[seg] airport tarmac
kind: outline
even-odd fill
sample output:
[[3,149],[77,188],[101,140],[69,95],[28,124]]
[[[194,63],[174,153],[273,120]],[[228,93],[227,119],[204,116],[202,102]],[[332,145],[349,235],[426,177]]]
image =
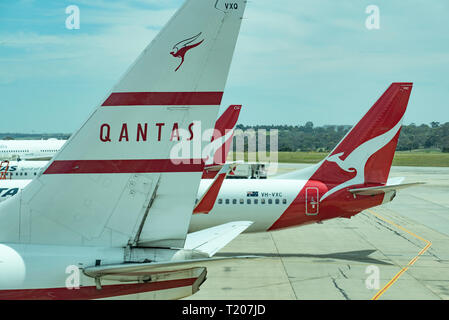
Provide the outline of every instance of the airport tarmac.
[[[449,299],[449,168],[392,167],[390,177],[404,176],[407,182],[425,182],[426,184],[400,190],[393,202],[365,211],[349,219],[336,219],[317,224],[264,233],[242,234],[216,255],[264,255],[259,259],[232,260],[209,266],[207,280],[201,287],[199,292],[186,299],[297,299],[301,300],[316,299],[348,300],[367,299]],[[279,173],[309,166],[299,164],[279,164]]]

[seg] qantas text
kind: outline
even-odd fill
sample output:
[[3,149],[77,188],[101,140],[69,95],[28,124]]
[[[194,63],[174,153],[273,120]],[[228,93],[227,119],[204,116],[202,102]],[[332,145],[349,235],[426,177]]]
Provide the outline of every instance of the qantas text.
[[102,142],[128,142],[133,141],[137,142],[156,141],[154,142],[163,141],[178,141],[182,140],[189,141],[193,140],[198,131],[195,127],[201,126],[199,122],[192,122],[185,128],[181,127],[178,122],[170,123],[159,122],[154,124],[146,123],[141,123],[133,124],[123,123],[117,127],[107,123],[101,124],[99,130],[99,140]]

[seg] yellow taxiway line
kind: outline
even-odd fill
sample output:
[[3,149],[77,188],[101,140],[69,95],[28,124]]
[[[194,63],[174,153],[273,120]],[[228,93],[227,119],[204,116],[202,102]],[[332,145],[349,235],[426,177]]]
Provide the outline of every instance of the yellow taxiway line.
[[404,231],[420,240],[425,242],[426,246],[403,268],[379,291],[376,294],[371,300],[376,300],[380,298],[385,292],[387,290],[391,287],[408,268],[414,264],[423,253],[425,253],[432,244],[431,242],[415,234],[401,226],[383,217],[371,210],[365,210],[378,218]]

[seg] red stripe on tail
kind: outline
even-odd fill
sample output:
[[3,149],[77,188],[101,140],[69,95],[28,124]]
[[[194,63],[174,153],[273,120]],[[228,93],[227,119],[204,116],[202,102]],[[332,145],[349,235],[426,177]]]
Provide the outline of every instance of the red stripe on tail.
[[220,105],[223,93],[223,92],[121,92],[117,93],[112,93],[102,105],[103,107],[108,106],[165,106],[167,105],[172,106],[203,105]]
[[204,167],[204,161],[200,159],[153,159],[149,160],[62,160],[54,161],[43,174],[101,174],[124,173],[148,173],[171,172],[202,172]]

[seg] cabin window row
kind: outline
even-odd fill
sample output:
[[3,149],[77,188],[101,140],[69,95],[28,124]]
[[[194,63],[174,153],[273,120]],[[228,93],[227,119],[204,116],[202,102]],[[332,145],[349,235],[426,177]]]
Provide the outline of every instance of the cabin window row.
[[[23,172],[18,173],[20,172],[14,172],[16,173],[10,172],[9,175],[11,176],[15,175],[16,176],[20,176],[18,175],[23,176],[21,175],[27,176],[27,172],[21,173]],[[35,177],[37,174],[35,171],[34,173]]]
[[[264,199],[266,198],[259,199],[255,198],[257,199],[246,199],[246,204],[274,204],[280,204],[282,200],[282,204],[287,204],[287,200],[285,199]],[[218,199],[218,204],[238,204],[245,204],[245,200],[243,199],[220,199],[222,198]]]

